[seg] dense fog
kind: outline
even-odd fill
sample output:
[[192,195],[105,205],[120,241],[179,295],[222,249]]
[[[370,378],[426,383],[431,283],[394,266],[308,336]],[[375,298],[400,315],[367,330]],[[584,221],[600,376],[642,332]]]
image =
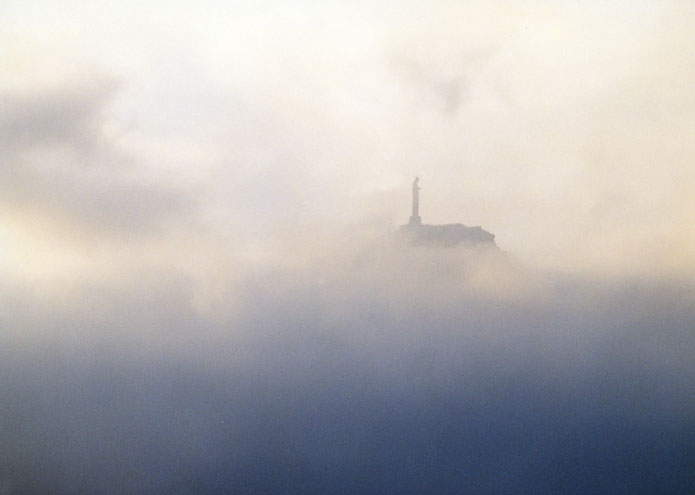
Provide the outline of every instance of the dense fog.
[[694,414],[695,293],[691,284],[676,280],[599,279],[543,273],[524,268],[503,252],[414,247],[388,237],[357,247],[323,250],[312,263],[294,267],[260,266],[231,280],[218,281],[218,294],[202,306],[188,277],[174,271],[138,274],[114,286],[84,285],[60,303],[3,286],[3,299],[12,303],[2,312],[2,474],[7,493],[657,493],[687,493],[694,488]]
[[[676,0],[551,2],[375,1],[92,1],[6,0],[0,3],[0,494],[518,494],[686,494],[695,492],[695,247],[694,98],[695,3]],[[479,226],[496,235],[496,247],[412,245],[397,231],[410,215],[411,183],[419,176],[422,223]]]

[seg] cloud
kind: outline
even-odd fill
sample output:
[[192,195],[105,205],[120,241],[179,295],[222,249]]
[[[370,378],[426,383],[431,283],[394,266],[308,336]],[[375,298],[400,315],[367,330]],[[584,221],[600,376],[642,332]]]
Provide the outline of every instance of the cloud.
[[81,81],[57,88],[47,88],[29,93],[5,92],[2,96],[5,111],[0,119],[0,147],[5,157],[0,172],[0,193],[4,207],[23,219],[46,217],[52,220],[43,222],[63,226],[77,234],[89,232],[104,236],[120,237],[159,231],[173,216],[181,220],[193,206],[194,201],[182,185],[168,185],[151,176],[115,133],[109,115],[109,110],[118,91],[118,84],[110,80]]
[[2,147],[17,152],[28,148],[58,146],[70,146],[81,150],[88,150],[97,146],[103,126],[104,111],[106,106],[112,99],[119,86],[113,81],[101,81],[93,83],[34,92],[27,94],[5,92],[3,96],[3,113],[0,122],[2,133]]
[[[432,103],[445,115],[455,115],[470,98],[471,85],[494,56],[496,50],[478,47],[465,49],[459,46],[457,36],[451,34],[447,44],[441,40],[434,46],[428,46],[426,50],[406,44],[395,49],[390,61],[395,73],[415,88],[415,100]],[[412,44],[416,40],[407,40]]]
[[[692,370],[688,363],[695,348],[691,330],[695,321],[691,285],[616,279],[579,279],[533,272],[500,255],[414,248],[382,241],[350,250],[335,244],[309,264],[290,268],[263,263],[227,283],[225,296],[202,311],[195,303],[196,288],[182,271],[141,271],[115,285],[85,286],[75,292],[77,304],[33,299],[5,284],[2,294],[15,302],[2,316],[2,420],[4,464],[0,475],[16,492],[149,493],[281,493],[456,491],[464,485],[480,493],[530,490],[611,493],[618,489],[686,491],[694,483],[688,460],[692,439]],[[239,267],[220,267],[223,279]],[[480,273],[494,274],[495,290]],[[506,293],[500,289],[513,281],[517,288]]]
[[[245,237],[268,238],[285,229],[370,223],[387,230],[407,218],[407,185],[417,173],[423,177],[423,218],[434,223],[461,222],[481,225],[497,233],[501,244],[527,259],[556,268],[644,272],[693,270],[687,254],[692,250],[692,174],[687,165],[694,152],[686,137],[692,124],[688,92],[694,77],[687,50],[693,8],[681,2],[641,3],[634,10],[595,3],[546,7],[530,0],[520,3],[452,4],[444,1],[398,9],[384,2],[364,9],[330,2],[317,9],[271,3],[264,8],[234,4],[207,9],[172,5],[163,18],[154,2],[122,10],[107,6],[45,6],[44,15],[18,5],[2,24],[13,62],[3,64],[5,80],[12,80],[13,135],[41,146],[67,139],[71,144],[50,156],[35,156],[34,168],[61,161],[114,163],[119,172],[84,173],[95,181],[120,183],[119,190],[135,189],[133,210],[102,207],[91,199],[85,212],[108,212],[102,225],[121,225],[119,233],[141,221],[141,232],[166,223],[166,211],[185,212],[193,195],[201,210],[196,214],[223,235],[243,232]],[[116,81],[117,88],[99,90],[100,83],[83,81],[90,69]],[[36,114],[34,124],[19,122],[24,106]],[[34,87],[36,97],[15,99],[17,89]],[[66,127],[56,126],[50,112],[63,111]],[[23,196],[32,197],[31,188],[7,186]],[[61,48],[32,52],[34,44]],[[50,14],[50,28],[42,29],[41,18]],[[73,156],[89,149],[100,157]],[[14,174],[24,174],[25,166],[13,165]],[[31,125],[46,132],[26,134]],[[47,75],[61,71],[58,83]],[[58,170],[56,175],[80,178]]]
[[[683,2],[634,2],[630,5],[513,3],[379,3],[356,7],[338,3],[238,5],[135,3],[128,5],[35,2],[13,4],[0,19],[0,37],[9,48],[0,59],[0,493],[504,493],[692,493],[694,301],[692,278],[692,144],[685,137],[692,126],[692,7]],[[462,222],[491,230],[506,254],[405,248],[388,234],[408,217],[410,181],[422,171],[421,212],[426,223]]]

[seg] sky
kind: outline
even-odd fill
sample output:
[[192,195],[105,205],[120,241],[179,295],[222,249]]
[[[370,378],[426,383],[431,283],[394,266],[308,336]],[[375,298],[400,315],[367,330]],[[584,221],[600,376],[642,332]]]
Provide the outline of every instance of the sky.
[[[224,1],[5,1],[0,4],[0,453],[0,495],[11,493],[654,493],[692,491],[695,327],[695,141],[695,56],[695,4],[686,0],[584,1]],[[397,243],[392,233],[410,216],[410,187],[418,175],[423,223],[480,226],[495,234],[499,252],[414,248]]]
[[3,4],[0,22],[3,110],[3,216],[0,227],[7,238],[5,270],[28,250],[41,250],[43,225],[59,226],[65,242],[133,241],[134,233],[161,232],[184,219],[214,236],[246,239],[260,252],[276,239],[297,232],[372,228],[390,230],[407,220],[410,181],[418,174],[422,180],[422,214],[425,222],[481,225],[496,234],[502,246],[528,261],[563,269],[692,272],[694,173],[691,165],[694,104],[690,91],[695,74],[691,53],[693,8],[690,2],[570,2],[356,2],[246,2],[127,2],[116,5],[106,2],[8,2]]

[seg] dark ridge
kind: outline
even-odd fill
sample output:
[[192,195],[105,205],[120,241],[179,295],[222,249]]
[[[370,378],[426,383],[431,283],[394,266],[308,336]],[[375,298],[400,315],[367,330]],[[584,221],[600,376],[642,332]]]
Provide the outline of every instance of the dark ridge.
[[466,226],[460,223],[453,224],[435,225],[421,224],[408,224],[400,226],[399,233],[413,244],[418,245],[457,246],[457,245],[494,247],[496,250],[495,235],[483,229],[479,226],[471,227]]

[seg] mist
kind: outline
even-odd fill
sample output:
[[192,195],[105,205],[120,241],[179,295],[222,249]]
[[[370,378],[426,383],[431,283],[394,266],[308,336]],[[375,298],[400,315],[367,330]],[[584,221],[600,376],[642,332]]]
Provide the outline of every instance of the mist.
[[504,253],[414,247],[386,238],[355,250],[341,247],[298,266],[262,265],[229,279],[234,267],[226,266],[214,294],[203,297],[187,275],[154,270],[121,280],[118,285],[87,284],[57,302],[4,286],[2,381],[3,479],[10,493],[340,493],[480,493],[558,491],[573,493],[687,493],[693,486],[693,366],[695,312],[693,284],[675,280],[593,279],[554,275],[525,268]]
[[[533,493],[692,493],[695,489],[695,307],[693,130],[693,5],[682,1],[592,2],[358,2],[129,2],[117,4],[23,0],[0,5],[0,494]],[[478,225],[495,234],[496,246],[411,245],[397,229],[408,220],[411,182],[420,177],[420,211],[424,223]]]

